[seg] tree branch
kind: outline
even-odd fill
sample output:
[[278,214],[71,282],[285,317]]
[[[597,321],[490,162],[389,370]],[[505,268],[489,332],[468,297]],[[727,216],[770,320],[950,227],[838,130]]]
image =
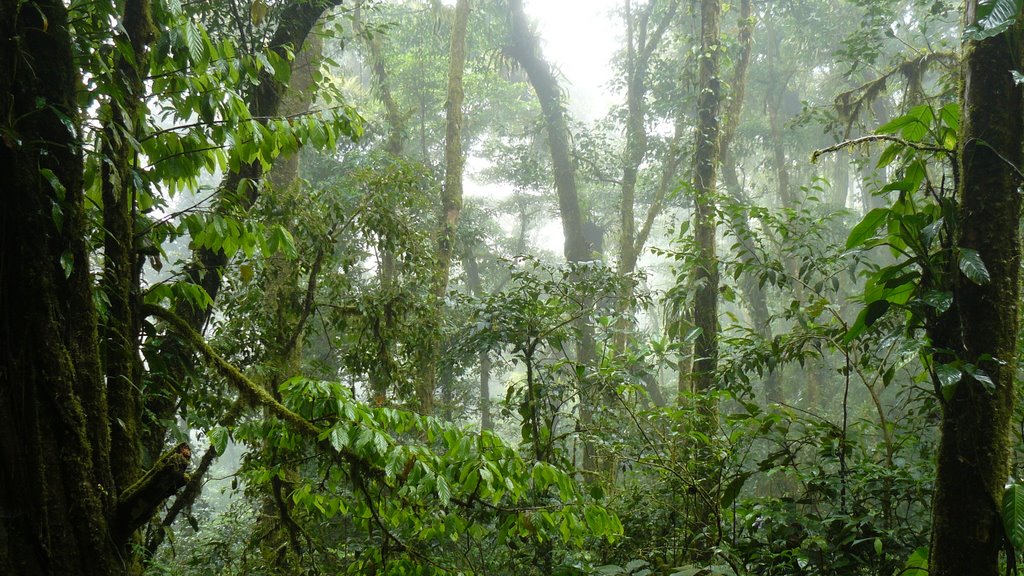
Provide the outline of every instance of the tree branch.
[[160,504],[188,482],[189,478],[186,472],[192,452],[186,443],[181,443],[172,450],[161,456],[149,471],[139,480],[124,490],[118,499],[116,510],[116,522],[114,530],[120,537],[126,537],[146,523],[152,518]]
[[887,135],[875,134],[844,141],[832,146],[814,151],[811,156],[811,162],[815,164],[821,155],[838,151],[847,148],[863,144],[886,141],[900,144],[907,147],[920,151],[939,153],[950,155],[955,155],[955,151],[937,146],[932,146],[908,141],[898,137]]

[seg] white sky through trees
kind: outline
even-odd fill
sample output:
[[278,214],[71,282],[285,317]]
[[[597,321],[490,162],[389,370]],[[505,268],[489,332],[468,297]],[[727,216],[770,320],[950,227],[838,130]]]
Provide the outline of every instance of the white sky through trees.
[[574,116],[581,119],[590,120],[604,115],[616,99],[609,85],[613,72],[610,60],[622,41],[621,19],[612,12],[621,4],[621,0],[525,0],[526,11],[536,20],[545,57],[561,73],[563,88],[570,96],[569,106]]

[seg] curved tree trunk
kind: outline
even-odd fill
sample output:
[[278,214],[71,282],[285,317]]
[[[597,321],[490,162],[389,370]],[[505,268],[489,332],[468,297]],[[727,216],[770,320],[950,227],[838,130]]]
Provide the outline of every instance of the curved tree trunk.
[[[555,179],[564,239],[563,257],[570,262],[582,262],[593,258],[584,236],[582,218],[575,177],[575,167],[571,157],[568,127],[558,85],[550,66],[541,56],[539,39],[532,29],[524,11],[522,0],[510,0],[511,34],[510,52],[524,70],[537,96],[544,116]],[[586,368],[593,366],[596,360],[596,344],[593,328],[585,317],[576,324],[580,335],[577,344],[577,364]],[[580,420],[583,428],[589,430],[592,426],[595,403],[600,394],[588,386],[585,379],[578,384],[580,400]],[[584,441],[583,467],[587,470],[596,470],[597,458],[592,443]]]

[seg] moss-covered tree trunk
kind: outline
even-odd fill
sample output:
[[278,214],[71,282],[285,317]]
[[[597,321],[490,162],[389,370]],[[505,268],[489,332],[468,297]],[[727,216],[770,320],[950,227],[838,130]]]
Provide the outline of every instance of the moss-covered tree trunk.
[[[740,0],[738,19],[738,31],[739,53],[734,57],[732,79],[730,83],[731,91],[725,107],[720,146],[720,159],[723,185],[734,205],[727,213],[728,225],[736,239],[735,248],[737,257],[744,262],[752,263],[758,260],[754,244],[755,240],[749,221],[749,211],[746,207],[749,200],[743,189],[739,176],[737,159],[733,150],[734,139],[742,117],[749,66],[752,58],[753,40],[753,23],[751,0]],[[766,292],[760,284],[756,273],[746,273],[739,279],[739,286],[754,329],[767,343],[774,339]],[[772,369],[766,373],[764,381],[764,395],[767,402],[779,402],[783,401],[780,370]]]
[[[1022,139],[1024,132],[1021,87],[1015,84],[1010,70],[1019,69],[1022,53],[1020,25],[1006,33],[981,41],[967,40],[964,58],[960,154],[958,247],[977,251],[988,270],[991,280],[980,285],[957,273],[954,283],[955,305],[950,313],[959,316],[942,326],[956,326],[931,335],[937,347],[949,349],[962,360],[984,370],[995,382],[994,390],[965,374],[943,408],[935,490],[929,573],[934,576],[995,576],[998,572],[998,554],[1005,541],[999,511],[1003,490],[1009,474],[1010,424],[1013,407],[1019,304],[1020,234]],[[966,24],[975,24],[979,0],[966,2]]]
[[110,429],[117,424],[107,400],[108,384],[104,378],[86,239],[82,151],[76,95],[81,91],[65,5],[61,1],[42,0],[29,6],[14,0],[1,0],[0,5],[0,108],[5,116],[0,163],[5,179],[0,217],[0,459],[0,573],[65,576],[122,574],[137,567],[126,544],[161,501],[184,483],[187,447],[168,456],[132,486],[117,485],[112,470]]
[[716,204],[716,181],[720,147],[720,95],[719,62],[721,5],[719,0],[703,0],[701,4],[701,49],[699,61],[698,113],[693,174],[694,207],[693,230],[698,253],[694,276],[694,293],[693,324],[700,331],[694,345],[691,384],[695,392],[704,393],[714,388],[718,354],[718,296],[719,272],[716,248],[717,209]]

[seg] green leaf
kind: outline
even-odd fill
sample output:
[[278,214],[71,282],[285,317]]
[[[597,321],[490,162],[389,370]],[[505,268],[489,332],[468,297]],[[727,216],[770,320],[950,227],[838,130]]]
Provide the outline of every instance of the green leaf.
[[59,200],[63,200],[66,193],[66,189],[59,179],[54,173],[53,171],[47,168],[41,168],[39,171],[41,175],[45,178],[52,188],[56,193]]
[[851,231],[847,240],[846,245],[847,250],[860,246],[870,239],[874,237],[879,227],[881,227],[892,211],[887,208],[876,208],[867,213],[861,221]]
[[1017,484],[1011,484],[1004,492],[1002,504],[1002,516],[1004,528],[1007,537],[1018,551],[1024,549],[1024,486]]
[[348,433],[340,428],[334,428],[330,434],[330,440],[331,444],[337,451],[341,452],[348,447]]
[[955,131],[959,132],[960,112],[960,107],[958,103],[949,103],[942,107],[940,111],[940,117],[945,125]]
[[451,488],[447,480],[442,474],[436,477],[436,484],[437,494],[441,502],[442,506],[447,506],[449,503],[452,495]]
[[224,427],[219,427],[212,429],[209,433],[209,439],[211,447],[213,447],[219,457],[225,452],[228,441],[228,430]]
[[900,132],[905,127],[918,121],[917,119],[909,115],[903,115],[893,119],[874,130],[876,134],[894,134]]
[[869,327],[875,323],[879,319],[888,311],[891,305],[888,300],[879,300],[870,303],[867,307],[864,319],[864,324]]
[[915,550],[908,559],[903,570],[898,573],[902,576],[929,576],[928,563],[929,550],[925,546]]
[[205,54],[204,45],[201,34],[197,26],[192,21],[187,21],[185,25],[185,33],[186,41],[189,53],[193,61],[199,61],[204,59]]
[[607,522],[608,518],[607,514],[602,508],[595,506],[587,506],[584,511],[584,515],[587,525],[595,535],[603,535],[607,530]]
[[973,282],[979,285],[983,285],[987,283],[991,280],[990,274],[977,251],[969,248],[959,248],[959,267],[965,276]]
[[940,314],[945,313],[951,307],[953,300],[953,296],[952,292],[946,291],[929,291],[924,294],[921,299],[928,305],[934,308]]
[[947,401],[951,399],[962,377],[962,371],[954,364],[937,364],[934,369],[937,378],[938,378],[942,395]]
[[979,41],[999,35],[1008,30],[1016,23],[1016,19],[1024,6],[1024,0],[979,0],[976,12],[976,22],[965,28],[964,39]]
[[729,483],[723,491],[721,502],[721,507],[726,508],[731,505],[738,495],[744,484],[751,475],[749,472],[740,475],[729,482]]
[[962,367],[964,372],[965,372],[984,387],[989,393],[994,393],[996,388],[996,384],[984,370],[971,364],[964,363]]
[[934,113],[930,106],[926,105],[921,105],[913,108],[908,112],[907,116],[913,118],[914,122],[909,123],[902,128],[901,133],[904,138],[911,142],[921,142],[927,134],[930,127],[934,120]]
[[879,169],[887,166],[907,147],[900,143],[893,143],[886,147],[886,148],[880,156],[876,166]]

